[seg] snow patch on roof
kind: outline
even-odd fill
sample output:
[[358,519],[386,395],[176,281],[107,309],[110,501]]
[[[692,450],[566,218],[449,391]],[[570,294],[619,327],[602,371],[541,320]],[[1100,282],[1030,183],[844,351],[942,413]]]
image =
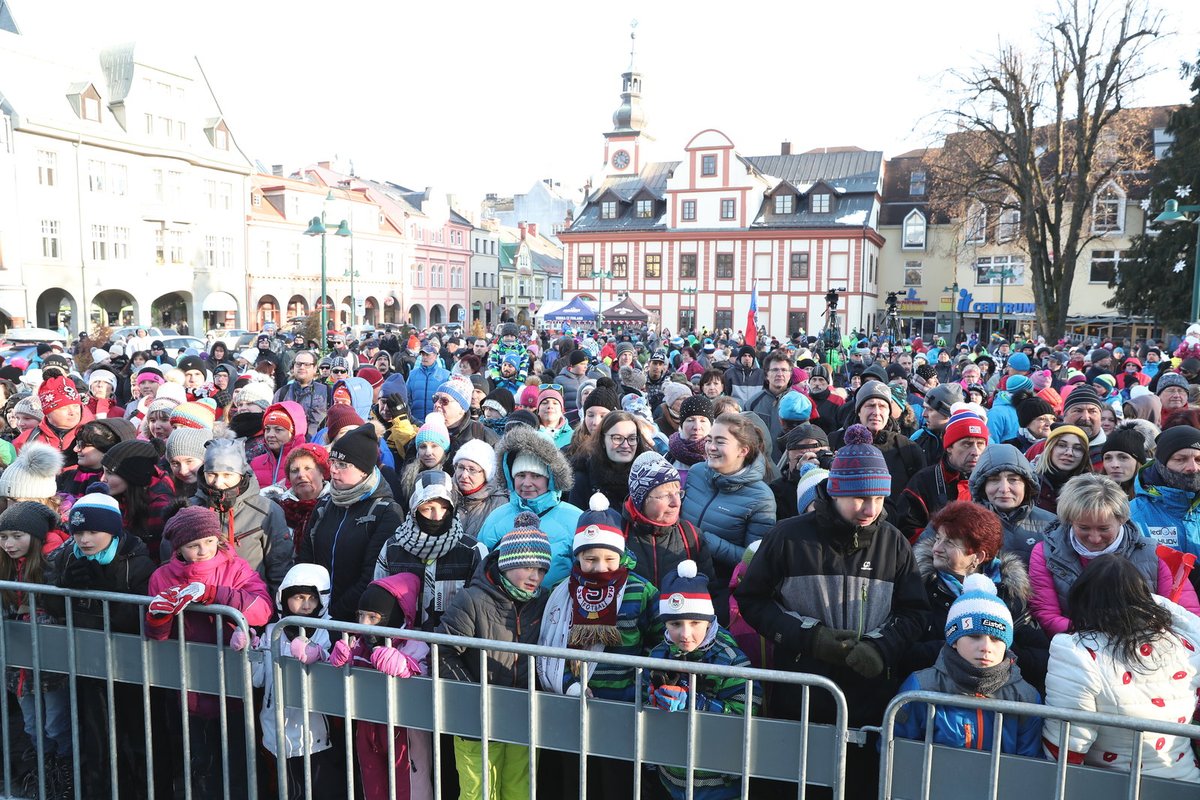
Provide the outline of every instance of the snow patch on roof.
[[867,210],[861,209],[850,214],[840,217],[835,220],[835,224],[852,225],[857,225],[861,226],[866,222]]

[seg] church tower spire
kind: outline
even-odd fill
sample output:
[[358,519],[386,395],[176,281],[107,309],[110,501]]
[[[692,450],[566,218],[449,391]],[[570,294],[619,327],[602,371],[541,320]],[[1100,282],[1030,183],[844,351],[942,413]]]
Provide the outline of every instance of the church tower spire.
[[630,61],[628,69],[622,75],[621,104],[613,114],[613,130],[605,134],[605,164],[609,175],[637,174],[640,169],[640,143],[643,138],[651,139],[645,132],[646,116],[641,103],[642,75],[636,68],[636,34],[637,20],[632,20],[630,27]]

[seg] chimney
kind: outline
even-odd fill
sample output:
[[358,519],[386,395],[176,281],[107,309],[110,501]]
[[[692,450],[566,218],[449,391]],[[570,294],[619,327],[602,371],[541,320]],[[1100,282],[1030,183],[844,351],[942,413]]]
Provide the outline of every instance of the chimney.
[[282,177],[284,168],[282,164],[273,164],[271,168],[271,175],[278,177]]
[[323,162],[318,162],[317,167],[324,169],[330,169],[330,161],[321,161]]
[[518,222],[518,228],[520,232],[520,238],[523,242],[526,238],[527,231],[525,221]]
[[791,144],[789,140],[784,140],[781,144],[781,155],[791,155]]
[[537,223],[531,223],[533,222],[527,224],[526,228],[530,237],[535,238],[538,236],[537,227]]

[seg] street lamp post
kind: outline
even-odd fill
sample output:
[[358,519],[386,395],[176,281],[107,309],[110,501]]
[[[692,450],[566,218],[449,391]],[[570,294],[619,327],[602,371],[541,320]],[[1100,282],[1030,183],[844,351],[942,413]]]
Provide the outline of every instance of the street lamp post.
[[[321,244],[320,299],[319,298],[321,328],[319,348],[323,353],[326,349],[328,329],[327,321],[327,260],[326,235],[328,231],[325,222],[326,210],[323,206],[321,216],[313,216],[305,233],[308,236],[320,236]],[[340,236],[352,236],[347,220],[342,219],[333,234]],[[331,189],[325,199],[326,205],[334,199]],[[353,267],[353,245],[351,241],[351,270]],[[353,286],[352,288],[352,303],[353,301]]]
[[1190,221],[1197,226],[1197,235],[1196,250],[1194,256],[1194,276],[1189,323],[1200,320],[1200,216],[1191,221],[1185,214],[1200,212],[1200,205],[1188,205],[1180,206],[1175,198],[1166,201],[1164,211],[1155,218],[1154,222],[1161,224],[1174,224],[1179,222]]
[[612,279],[613,275],[611,271],[594,271],[591,274],[592,279],[599,281],[598,282],[597,332],[603,329],[603,280],[608,279]]
[[986,274],[989,279],[1000,278],[999,319],[999,327],[1002,332],[1004,329],[1004,291],[1007,281],[1016,275],[1010,268],[997,269],[991,268]]
[[944,292],[949,291],[952,297],[951,306],[951,334],[950,341],[952,345],[957,345],[959,335],[961,331],[961,323],[962,315],[958,310],[959,294],[960,287],[956,279],[951,286],[942,288]]

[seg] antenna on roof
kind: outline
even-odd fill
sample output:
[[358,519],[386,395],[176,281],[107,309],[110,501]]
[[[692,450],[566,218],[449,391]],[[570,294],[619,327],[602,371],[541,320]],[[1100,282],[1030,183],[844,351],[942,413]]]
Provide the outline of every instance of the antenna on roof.
[[636,28],[638,25],[638,21],[634,18],[630,24],[631,31],[630,36],[631,41],[630,62],[629,71],[634,71],[634,65],[636,46]]

